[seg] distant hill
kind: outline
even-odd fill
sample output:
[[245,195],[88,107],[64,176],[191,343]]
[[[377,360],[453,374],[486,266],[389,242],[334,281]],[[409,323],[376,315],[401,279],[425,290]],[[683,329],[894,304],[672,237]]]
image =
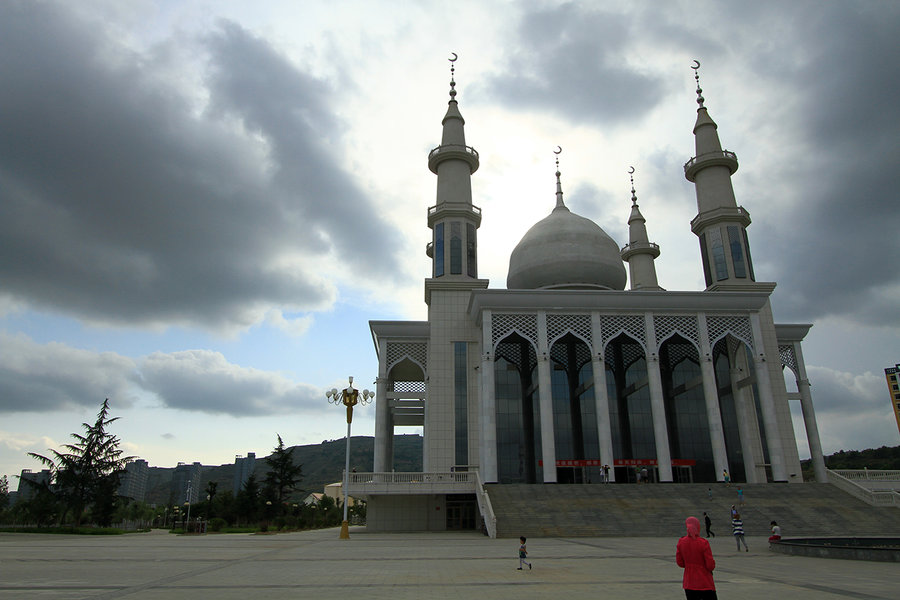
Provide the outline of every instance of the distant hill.
[[[883,446],[876,449],[857,450],[847,451],[842,450],[824,457],[826,467],[833,470],[848,469],[900,470],[900,446],[891,447]],[[811,463],[808,459],[800,462],[804,475],[804,481],[813,480]]]
[[[293,446],[294,462],[303,465],[303,476],[299,489],[293,497],[298,500],[313,492],[322,492],[324,486],[341,480],[346,457],[346,439],[342,438],[315,445]],[[395,471],[422,471],[422,437],[418,435],[399,435],[394,437],[394,457]],[[171,486],[174,468],[150,467],[149,472],[146,503],[165,505],[175,502],[171,495]],[[374,438],[366,436],[351,436],[351,451],[350,462],[351,468],[361,472],[373,471]],[[234,463],[215,466],[203,466],[200,489],[205,489],[209,481],[217,481],[219,493],[233,489]],[[265,456],[257,456],[254,473],[260,482],[265,478],[266,470]]]

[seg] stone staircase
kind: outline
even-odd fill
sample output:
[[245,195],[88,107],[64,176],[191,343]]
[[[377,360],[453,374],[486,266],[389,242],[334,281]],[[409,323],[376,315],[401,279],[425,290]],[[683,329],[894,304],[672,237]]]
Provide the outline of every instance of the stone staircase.
[[[490,498],[497,520],[497,537],[513,538],[523,535],[531,537],[642,537],[683,535],[685,517],[694,515],[702,520],[702,512],[708,512],[712,520],[712,530],[719,535],[731,535],[730,507],[738,501],[736,484],[728,488],[721,484],[598,484],[576,485],[554,484],[487,484],[485,488]],[[769,535],[769,521],[776,520],[782,528],[784,536],[900,536],[900,508],[872,507],[829,484],[807,483],[803,484],[761,484],[743,485],[745,504],[737,507],[742,516],[745,531],[748,536]],[[713,498],[709,500],[707,488],[712,488]]]

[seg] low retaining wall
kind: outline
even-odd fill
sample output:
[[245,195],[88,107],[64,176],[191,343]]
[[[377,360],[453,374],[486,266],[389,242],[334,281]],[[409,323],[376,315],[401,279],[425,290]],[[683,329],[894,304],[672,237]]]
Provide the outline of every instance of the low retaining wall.
[[769,547],[772,551],[793,555],[826,558],[887,562],[900,562],[900,538],[894,537],[831,537],[827,538],[784,538],[776,542],[770,542]]

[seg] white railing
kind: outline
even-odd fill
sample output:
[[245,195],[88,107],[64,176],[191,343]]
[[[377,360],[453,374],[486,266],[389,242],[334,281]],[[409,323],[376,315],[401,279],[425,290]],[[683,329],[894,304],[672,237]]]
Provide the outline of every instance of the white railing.
[[862,486],[839,473],[831,470],[827,470],[828,482],[873,506],[889,506],[900,507],[900,493],[892,491],[872,491]]
[[849,470],[840,469],[832,471],[849,480],[888,481],[895,481],[900,483],[900,470],[871,470],[867,469],[859,470]]
[[397,495],[410,494],[414,495],[452,493],[474,493],[476,482],[475,472],[383,472],[351,473],[349,484],[349,495]]
[[496,528],[496,520],[490,499],[484,487],[479,473],[476,470],[476,479],[475,492],[478,505],[487,533],[490,538],[496,538],[497,533]]

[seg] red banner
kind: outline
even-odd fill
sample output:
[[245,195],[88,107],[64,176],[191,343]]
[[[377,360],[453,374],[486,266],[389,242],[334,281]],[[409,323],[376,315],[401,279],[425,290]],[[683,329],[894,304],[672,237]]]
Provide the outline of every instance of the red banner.
[[[556,461],[556,467],[587,467],[591,466],[598,467],[603,467],[602,461],[598,459],[564,459]],[[616,459],[613,466],[657,466],[657,460],[655,459]],[[671,464],[674,466],[696,466],[696,460],[690,459],[672,459]],[[539,460],[539,466],[543,466],[543,461]]]

